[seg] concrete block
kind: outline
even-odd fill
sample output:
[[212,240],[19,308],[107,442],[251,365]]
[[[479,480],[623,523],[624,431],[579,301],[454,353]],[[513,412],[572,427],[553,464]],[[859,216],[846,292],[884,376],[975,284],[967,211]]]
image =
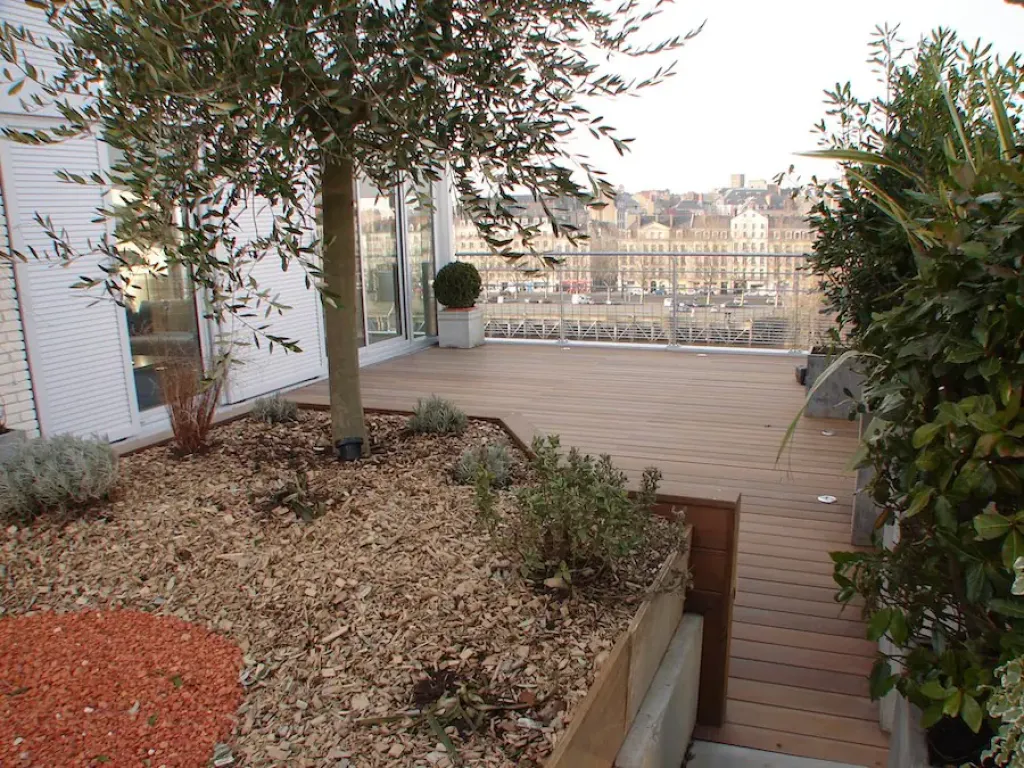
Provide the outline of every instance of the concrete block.
[[[814,418],[847,418],[855,409],[853,399],[843,391],[848,389],[855,399],[860,396],[863,376],[855,367],[855,361],[846,361],[842,367],[831,375],[818,389],[807,404],[805,415]],[[831,365],[835,358],[827,355],[812,354],[807,357],[807,369],[805,384],[809,391],[824,371]]]
[[484,326],[483,309],[478,306],[468,310],[444,309],[438,313],[438,330],[439,346],[446,347],[467,349],[479,346],[484,343]]
[[870,467],[862,467],[857,470],[851,525],[851,543],[855,546],[871,546],[874,540],[875,528],[875,523],[881,511],[866,490],[874,475],[874,469]]
[[795,756],[709,742],[698,741],[694,743],[692,760],[686,764],[686,768],[859,768],[858,766]]
[[703,617],[695,614],[685,614],[667,650],[615,761],[616,768],[677,768],[682,764],[696,723],[703,635]]
[[889,768],[926,768],[930,765],[925,731],[920,724],[922,715],[920,710],[900,696],[894,704],[888,763]]

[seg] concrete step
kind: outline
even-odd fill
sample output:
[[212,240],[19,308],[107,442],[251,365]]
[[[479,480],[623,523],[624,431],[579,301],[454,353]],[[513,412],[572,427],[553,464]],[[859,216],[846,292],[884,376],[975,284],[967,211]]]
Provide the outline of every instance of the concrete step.
[[686,768],[861,768],[857,766],[794,756],[696,740],[693,745],[693,758],[684,764]]
[[685,613],[662,659],[634,721],[615,761],[615,768],[680,768],[695,726],[700,676],[703,617]]

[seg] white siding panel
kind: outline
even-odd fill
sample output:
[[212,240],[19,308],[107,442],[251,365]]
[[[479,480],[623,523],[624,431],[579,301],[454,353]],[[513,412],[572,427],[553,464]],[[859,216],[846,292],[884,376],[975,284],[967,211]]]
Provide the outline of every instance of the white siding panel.
[[[232,403],[263,395],[282,388],[325,375],[326,369],[323,348],[320,294],[313,288],[307,289],[305,284],[306,272],[297,264],[293,263],[283,271],[279,257],[269,254],[252,268],[251,273],[261,289],[269,289],[279,302],[290,307],[281,314],[273,313],[267,318],[260,317],[246,320],[256,325],[270,323],[269,333],[297,341],[302,349],[300,353],[288,352],[276,346],[271,352],[265,339],[261,339],[259,349],[253,342],[253,335],[237,320],[232,322],[235,339],[248,344],[239,348],[236,355],[241,364],[232,368],[228,390],[229,398]],[[242,236],[253,239],[269,234],[273,221],[272,209],[265,202],[253,202],[237,219]]]
[[[101,436],[111,440],[123,439],[135,431],[134,387],[127,360],[127,330],[122,309],[101,294],[70,288],[80,275],[98,276],[99,257],[90,255],[68,267],[46,259],[17,265],[28,351],[33,376],[41,431],[45,434],[70,433]],[[89,242],[96,242],[104,235],[104,224],[95,222],[96,210],[103,205],[103,191],[97,187],[64,184],[53,173],[60,168],[86,176],[100,169],[102,144],[89,137],[51,146],[29,146],[7,143],[2,147],[13,243],[21,251],[33,246],[41,253],[50,254],[53,245],[34,220],[35,212],[51,217],[56,227],[66,230],[77,248],[87,252]]]

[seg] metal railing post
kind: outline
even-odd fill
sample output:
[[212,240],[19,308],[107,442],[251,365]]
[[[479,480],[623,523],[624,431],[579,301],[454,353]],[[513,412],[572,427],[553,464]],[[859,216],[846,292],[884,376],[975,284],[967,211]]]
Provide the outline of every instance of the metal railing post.
[[561,264],[557,264],[555,267],[556,278],[558,282],[559,308],[559,343],[561,347],[566,347],[565,324],[564,299],[563,290],[563,282],[561,274]]
[[669,339],[669,346],[674,347],[678,347],[678,310],[679,306],[678,287],[678,255],[672,255],[672,279],[671,300],[672,304],[671,311],[671,327]]

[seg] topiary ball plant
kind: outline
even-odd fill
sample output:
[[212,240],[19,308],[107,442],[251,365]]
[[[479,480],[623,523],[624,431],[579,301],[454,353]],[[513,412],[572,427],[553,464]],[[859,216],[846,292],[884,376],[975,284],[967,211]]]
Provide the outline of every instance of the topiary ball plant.
[[471,264],[464,262],[453,262],[444,266],[437,272],[434,282],[434,294],[438,302],[450,309],[472,308],[482,289],[482,283],[478,270]]

